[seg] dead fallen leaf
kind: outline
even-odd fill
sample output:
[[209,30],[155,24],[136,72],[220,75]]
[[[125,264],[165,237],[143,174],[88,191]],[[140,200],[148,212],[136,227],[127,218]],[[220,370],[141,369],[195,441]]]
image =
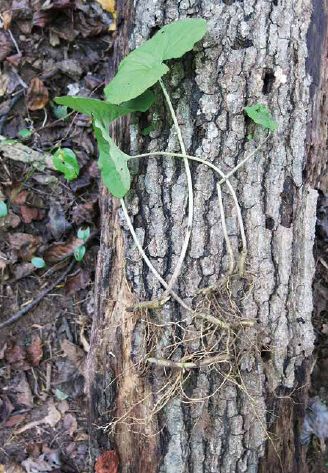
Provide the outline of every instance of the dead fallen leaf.
[[25,420],[26,414],[18,414],[10,417],[5,423],[5,427],[10,428],[17,426],[19,424]]
[[24,205],[26,202],[28,195],[28,191],[26,190],[20,190],[21,187],[19,183],[18,185],[13,186],[10,191],[9,197],[12,204],[19,205]]
[[9,29],[11,25],[12,15],[12,11],[10,10],[6,10],[2,12],[3,27],[5,31]]
[[12,411],[13,413],[14,407],[10,400],[7,396],[3,395],[0,399],[0,422],[4,422],[10,415]]
[[30,408],[33,407],[33,396],[28,382],[25,373],[21,373],[20,376],[20,380],[18,384],[17,384],[15,388],[16,394],[16,403],[19,405],[25,406]]
[[63,424],[65,429],[70,436],[74,436],[73,435],[76,431],[78,427],[76,417],[69,413],[67,414],[66,414],[63,420]]
[[20,64],[23,58],[22,54],[16,53],[18,54],[14,54],[7,57],[6,60],[8,63],[17,68]]
[[102,7],[102,8],[110,13],[114,13],[115,11],[115,5],[116,1],[114,0],[97,0],[99,4],[100,3]]
[[98,457],[96,461],[95,468],[95,473],[118,473],[118,470],[119,460],[117,452],[115,450],[111,450],[105,452]]
[[14,266],[13,273],[14,278],[16,281],[28,276],[34,272],[36,271],[36,270],[35,266],[31,263],[21,263],[23,264],[18,264]]
[[50,451],[42,453],[38,458],[29,458],[23,461],[22,464],[24,467],[26,473],[43,473],[53,471],[61,471],[60,467],[61,467],[60,455],[58,450],[49,450]]
[[79,204],[74,207],[72,211],[72,218],[74,222],[78,225],[80,225],[85,222],[92,223],[95,215],[95,212],[96,202],[88,202],[84,204]]
[[80,268],[75,275],[68,277],[65,284],[65,294],[70,295],[71,295],[87,287],[88,284],[90,279],[90,275],[89,272]]
[[21,216],[24,223],[28,224],[35,220],[42,220],[44,216],[44,212],[34,207],[31,207],[24,205],[20,207]]
[[4,230],[8,229],[9,228],[17,228],[19,225],[21,221],[19,216],[15,214],[10,210],[7,216],[4,217],[0,219],[0,228]]
[[49,221],[47,226],[53,236],[56,240],[60,239],[63,235],[71,229],[72,225],[66,220],[65,213],[62,207],[57,203],[53,202],[50,207],[48,214]]
[[9,33],[8,33],[4,31],[0,31],[0,61],[3,61],[6,57],[10,55],[10,54],[13,49],[13,44],[10,37]]
[[8,235],[10,245],[13,250],[17,251],[18,256],[24,260],[30,261],[36,251],[42,240],[39,236],[29,234],[20,232],[15,232],[17,233],[12,233]]
[[0,97],[2,97],[7,93],[7,89],[9,84],[9,78],[8,74],[2,73],[0,71]]
[[60,261],[73,254],[75,249],[84,244],[84,241],[75,237],[71,237],[67,242],[63,243],[55,243],[49,246],[49,247],[44,254],[44,258],[46,262],[54,263]]
[[31,343],[27,349],[27,358],[31,365],[34,367],[39,365],[41,360],[43,356],[42,342],[40,337],[38,336],[40,335],[34,335],[33,334]]
[[18,435],[39,425],[44,424],[46,424],[52,426],[50,427],[55,427],[57,423],[61,420],[61,414],[56,408],[53,402],[54,401],[51,401],[48,406],[48,413],[45,417],[38,420],[33,421],[26,424],[19,429],[14,432]]
[[7,363],[11,364],[15,364],[22,361],[23,360],[25,360],[26,354],[25,350],[19,345],[17,344],[12,340],[11,340],[7,342],[7,347],[4,354],[5,359]]
[[51,22],[52,18],[51,14],[50,13],[46,11],[39,10],[35,12],[34,12],[33,16],[32,23],[33,26],[37,26],[41,28],[44,28],[47,24]]
[[[0,465],[0,473],[4,472],[5,473],[26,473],[26,469],[25,471],[19,464],[14,463],[10,463],[6,465],[5,465]],[[1,468],[3,466],[4,468],[2,471]]]
[[42,109],[46,106],[49,100],[49,94],[47,89],[39,78],[36,77],[31,80],[27,93],[26,102],[27,100],[27,106],[29,110],[34,111]]
[[61,348],[63,351],[65,355],[76,367],[81,374],[84,375],[85,367],[86,356],[83,350],[79,347],[68,340],[64,339],[61,343]]

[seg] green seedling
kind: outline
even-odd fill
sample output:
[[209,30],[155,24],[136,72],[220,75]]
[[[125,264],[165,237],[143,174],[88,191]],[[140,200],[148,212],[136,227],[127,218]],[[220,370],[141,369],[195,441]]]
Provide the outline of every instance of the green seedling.
[[86,247],[83,245],[80,246],[74,250],[74,256],[77,262],[78,260],[78,262],[82,261],[85,255],[86,251]]
[[278,126],[277,122],[274,120],[270,112],[266,106],[262,104],[258,103],[251,106],[245,107],[244,111],[247,116],[252,119],[253,122],[262,127],[271,131],[275,131]]
[[0,201],[0,218],[6,217],[8,214],[8,209],[7,205],[4,201]]
[[80,228],[77,233],[77,237],[85,242],[87,241],[90,236],[90,227],[86,227],[85,229]]
[[41,269],[45,267],[46,265],[46,263],[44,259],[40,257],[33,257],[31,261],[32,265],[38,269]]
[[24,129],[19,130],[18,135],[20,138],[25,139],[29,138],[33,133],[32,130],[26,128]]
[[72,181],[78,177],[80,168],[75,154],[71,149],[67,148],[59,148],[54,154],[52,158],[53,160],[53,164],[56,170],[64,174],[64,176],[68,181]]

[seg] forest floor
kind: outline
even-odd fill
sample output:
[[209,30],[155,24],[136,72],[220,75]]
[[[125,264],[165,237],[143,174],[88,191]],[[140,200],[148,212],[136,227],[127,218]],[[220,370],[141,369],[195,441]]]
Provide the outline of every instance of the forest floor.
[[[54,97],[68,94],[101,97],[102,88],[108,80],[109,66],[116,27],[112,1],[54,0],[1,0],[0,12],[0,135],[13,141],[0,141],[0,201],[6,202],[8,215],[0,219],[0,325],[16,315],[18,320],[0,329],[0,473],[87,472],[93,469],[89,462],[89,442],[87,426],[87,405],[84,390],[84,368],[94,308],[93,286],[98,245],[99,214],[98,201],[99,174],[95,161],[97,154],[90,119],[56,105]],[[325,259],[328,249],[328,200],[322,195],[318,211],[319,220],[316,248],[317,271],[314,286],[315,301],[314,324],[317,335],[316,353],[318,357],[312,380],[311,396],[318,395],[328,403],[328,266]],[[76,155],[81,169],[78,178],[70,182],[50,167],[20,160],[33,148],[39,157],[54,153],[59,148],[70,148]],[[308,453],[310,471],[328,471],[328,455],[312,443]],[[74,263],[74,252],[82,242],[77,238],[78,229],[89,227],[91,233],[83,261]],[[47,288],[51,289],[36,306],[23,315],[18,313]],[[30,262],[34,256],[42,257],[46,263],[45,268],[37,268]],[[99,467],[97,473],[113,472]]]
[[[56,105],[53,100],[57,96],[70,94],[99,97],[106,82],[116,26],[110,0],[105,11],[98,1],[68,0],[2,0],[0,8],[0,135],[13,141],[0,141],[0,201],[7,203],[8,215],[0,219],[0,325],[34,300],[43,290],[51,287],[51,291],[33,308],[15,322],[1,329],[0,342],[0,472],[90,472],[86,400],[84,392],[84,367],[93,312],[93,284],[98,246],[99,213],[98,206],[99,177],[95,159],[97,155],[90,119]],[[17,160],[27,155],[28,148],[16,148],[21,144],[37,151],[41,157],[60,148],[69,148],[76,154],[80,168],[78,179],[69,182],[59,173],[49,168]],[[82,243],[77,237],[78,229],[88,227],[92,231],[83,260],[74,264],[74,250]],[[34,256],[42,257],[46,263],[45,268],[37,268],[30,262]],[[68,271],[67,276],[54,285]]]

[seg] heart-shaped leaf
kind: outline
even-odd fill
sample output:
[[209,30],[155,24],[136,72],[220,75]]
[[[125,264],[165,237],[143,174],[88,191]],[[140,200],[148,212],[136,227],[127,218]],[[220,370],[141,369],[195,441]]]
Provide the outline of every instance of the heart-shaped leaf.
[[104,90],[107,100],[114,104],[118,104],[136,97],[157,82],[169,69],[162,61],[180,57],[188,51],[192,49],[195,43],[203,37],[206,31],[206,21],[202,19],[187,19],[177,21],[163,27],[155,36],[133,51],[121,62],[117,73],[113,80],[106,86]]
[[130,188],[130,174],[127,163],[129,156],[122,152],[115,144],[109,135],[107,130],[100,121],[96,120],[94,122],[94,130],[98,145],[99,153],[98,165],[100,169],[102,179],[107,188],[115,197],[122,198],[127,193]]
[[278,126],[277,122],[274,120],[270,112],[266,106],[262,104],[254,104],[256,105],[249,106],[244,108],[244,112],[257,124],[263,127],[272,131],[276,130]]
[[73,180],[77,178],[79,174],[79,165],[75,153],[71,149],[67,148],[59,148],[53,156],[53,164],[56,170],[63,173],[66,179],[69,181]]

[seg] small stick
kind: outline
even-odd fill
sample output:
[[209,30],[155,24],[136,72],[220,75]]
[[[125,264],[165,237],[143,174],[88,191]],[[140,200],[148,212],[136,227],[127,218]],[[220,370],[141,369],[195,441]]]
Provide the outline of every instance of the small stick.
[[12,324],[21,318],[32,309],[60,283],[61,283],[70,272],[76,264],[76,260],[72,260],[70,264],[66,268],[63,272],[52,284],[42,291],[40,293],[37,297],[28,304],[21,309],[8,319],[0,324],[0,329]]

